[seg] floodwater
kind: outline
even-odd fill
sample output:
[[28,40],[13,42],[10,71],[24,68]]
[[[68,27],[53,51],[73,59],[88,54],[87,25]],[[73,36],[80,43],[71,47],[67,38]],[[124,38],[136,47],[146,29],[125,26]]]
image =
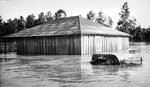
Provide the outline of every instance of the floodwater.
[[[91,55],[79,56],[80,55],[71,56],[67,55],[49,56],[42,55],[44,56],[28,56],[16,55],[15,53],[7,54],[7,61],[4,61],[0,60],[0,87],[150,87],[150,43],[135,43],[131,42],[130,45],[129,53],[132,54],[137,54],[143,57],[143,60],[142,65],[128,65],[130,66],[124,65],[91,65],[89,61],[85,61],[91,59]],[[1,54],[0,54],[1,59],[5,55]]]

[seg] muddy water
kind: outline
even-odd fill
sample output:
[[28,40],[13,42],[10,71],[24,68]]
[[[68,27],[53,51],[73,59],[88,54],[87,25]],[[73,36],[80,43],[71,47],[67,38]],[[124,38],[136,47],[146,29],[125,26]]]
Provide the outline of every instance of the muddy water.
[[[99,65],[95,66],[90,64],[87,60],[90,60],[91,56],[92,55],[80,56],[77,55],[73,56],[62,55],[56,56],[43,56],[45,55],[39,56],[25,56],[17,55],[13,53],[9,54],[7,54],[7,58],[8,58],[6,62],[1,60],[0,61],[0,87],[150,87],[150,43],[130,43],[130,48],[129,53],[138,55],[143,56],[143,60],[142,65],[121,65],[115,65],[111,66]],[[1,54],[0,54],[1,59],[5,55]]]

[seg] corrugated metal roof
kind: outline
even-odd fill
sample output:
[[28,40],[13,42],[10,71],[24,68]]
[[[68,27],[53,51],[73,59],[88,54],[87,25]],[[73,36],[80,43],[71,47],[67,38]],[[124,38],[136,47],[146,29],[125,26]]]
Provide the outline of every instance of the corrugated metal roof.
[[50,21],[40,25],[30,28],[20,31],[19,32],[4,36],[5,37],[9,38],[10,37],[25,37],[42,36],[51,36],[64,35],[81,34],[93,34],[110,35],[115,35],[126,36],[130,36],[130,35],[113,29],[103,26],[97,23],[91,21],[87,19],[83,18],[79,16],[75,16],[73,17],[61,18],[56,20]]

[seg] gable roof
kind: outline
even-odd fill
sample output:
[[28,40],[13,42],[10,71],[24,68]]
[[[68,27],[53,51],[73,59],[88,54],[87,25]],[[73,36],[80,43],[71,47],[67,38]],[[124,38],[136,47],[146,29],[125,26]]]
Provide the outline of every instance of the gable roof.
[[4,36],[2,37],[8,37],[6,38],[13,37],[26,37],[43,36],[51,36],[64,35],[81,34],[94,34],[107,35],[124,36],[130,36],[129,34],[121,32],[117,30],[112,29],[101,25],[97,23],[91,21],[87,19],[83,18],[79,16],[74,16],[72,17],[62,18],[55,20],[46,22],[46,23],[30,28],[20,31],[19,32]]

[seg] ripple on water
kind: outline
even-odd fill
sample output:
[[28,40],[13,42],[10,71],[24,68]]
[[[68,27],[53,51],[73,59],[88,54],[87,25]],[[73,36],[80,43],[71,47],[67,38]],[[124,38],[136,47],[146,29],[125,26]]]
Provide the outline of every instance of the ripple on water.
[[[0,70],[1,86],[4,87],[35,87],[39,86],[44,87],[94,87],[102,86],[105,87],[109,86],[116,87],[150,87],[150,73],[149,75],[150,67],[150,53],[150,44],[140,43],[130,43],[130,49],[129,53],[132,54],[137,54],[141,56],[143,56],[143,64],[141,65],[123,65],[125,66],[117,65],[111,66],[101,65],[95,66],[86,61],[81,61],[86,58],[89,59],[91,58],[91,55],[81,56],[77,55],[73,56],[69,55],[69,56],[65,55],[51,56],[43,56],[45,55],[39,56],[25,56],[13,54],[9,54],[7,55],[9,58],[6,62],[2,61],[0,63]],[[11,59],[11,55],[16,55],[12,57]],[[0,54],[0,57],[4,56]]]

